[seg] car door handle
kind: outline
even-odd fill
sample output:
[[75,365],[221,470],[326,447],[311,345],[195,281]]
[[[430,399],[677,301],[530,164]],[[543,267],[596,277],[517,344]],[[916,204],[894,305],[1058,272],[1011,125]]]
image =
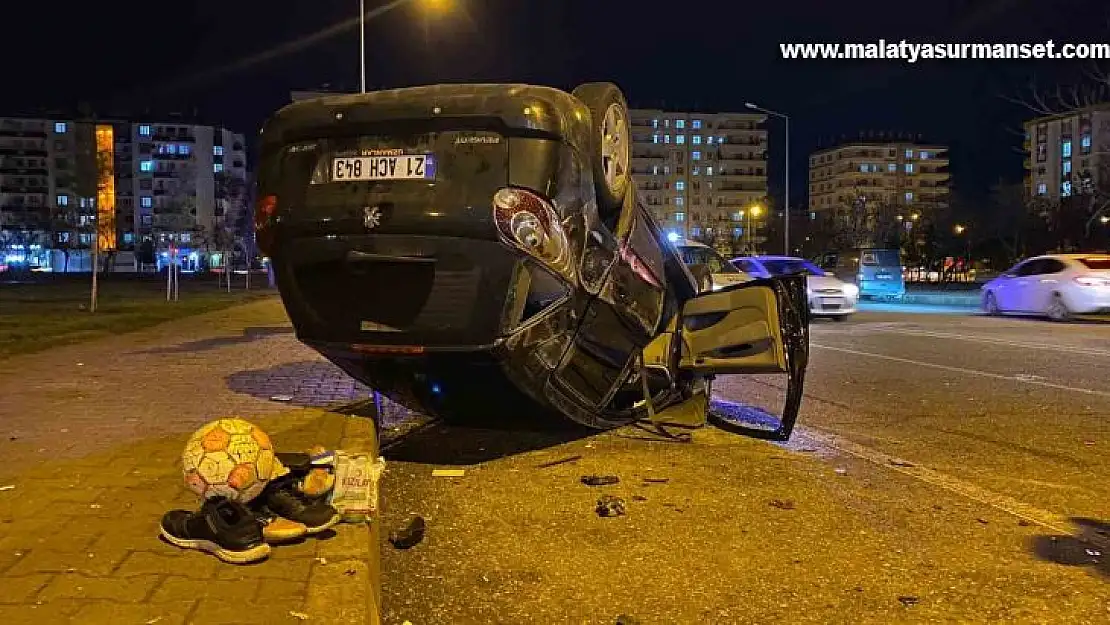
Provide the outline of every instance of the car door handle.
[[431,257],[391,255],[362,252],[355,250],[350,250],[347,255],[347,262],[385,262],[426,264],[435,263],[436,259]]

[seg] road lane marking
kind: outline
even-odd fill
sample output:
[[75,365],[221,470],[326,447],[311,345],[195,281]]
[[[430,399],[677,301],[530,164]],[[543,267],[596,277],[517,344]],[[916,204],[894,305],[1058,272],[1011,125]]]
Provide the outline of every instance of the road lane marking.
[[811,348],[816,348],[869,357],[958,373],[984,377],[1078,393],[1110,398],[1110,392],[1058,384],[1042,380],[1030,379],[1021,374],[1007,375],[955,366],[938,364],[875,353],[811,343]]
[[950,333],[944,332],[898,328],[881,327],[874,328],[874,332],[947,339],[960,340],[1016,347],[1026,349],[1036,349],[1062,352],[1070,354],[1080,353],[1086,355],[1110,357],[1110,350],[1073,346],[1038,343],[1031,343],[1007,339]]
[[[793,436],[798,442],[807,441],[812,445],[828,447],[911,477],[978,502],[1063,535],[1075,535],[1072,521],[1066,517],[1025,503],[1011,497],[993,492],[957,478],[864,446],[811,426],[807,426]],[[1079,537],[1105,550],[1110,550],[1110,539],[1091,532]]]

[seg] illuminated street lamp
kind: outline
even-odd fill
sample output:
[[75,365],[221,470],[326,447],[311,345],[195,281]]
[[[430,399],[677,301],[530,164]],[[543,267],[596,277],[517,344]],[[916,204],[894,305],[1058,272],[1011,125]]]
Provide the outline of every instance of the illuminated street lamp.
[[[753,240],[751,234],[752,222],[753,218],[757,219],[761,214],[763,209],[760,205],[756,204],[750,207],[747,212],[747,226],[745,230],[746,234],[746,242],[749,253],[752,253]],[[741,217],[745,215],[744,211],[740,211]]]
[[957,224],[954,228],[954,232],[958,235],[962,235],[966,230],[965,226]]
[[1103,215],[1105,216],[1100,217],[1100,221],[1103,225],[1104,224],[1110,223],[1110,216]]
[[783,119],[785,124],[784,142],[785,144],[785,187],[784,218],[784,255],[789,256],[790,252],[789,240],[790,224],[790,179],[789,175],[790,167],[790,161],[789,116],[779,112],[764,108],[750,102],[746,102],[745,107],[749,109],[757,111]]
[[911,220],[913,221],[917,221],[919,219],[920,215],[917,213],[913,213],[911,216]]

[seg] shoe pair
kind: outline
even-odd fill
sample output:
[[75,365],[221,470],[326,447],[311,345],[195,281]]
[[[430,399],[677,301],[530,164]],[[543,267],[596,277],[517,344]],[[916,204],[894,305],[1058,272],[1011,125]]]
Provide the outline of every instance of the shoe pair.
[[225,562],[240,564],[255,562],[266,558],[270,553],[270,542],[283,542],[324,531],[339,522],[340,516],[333,506],[315,502],[308,502],[291,489],[289,480],[279,479],[267,485],[261,494],[247,505],[221,497],[206,499],[198,512],[175,510],[165,514],[161,523],[161,534],[165,540],[179,547],[209,552]]

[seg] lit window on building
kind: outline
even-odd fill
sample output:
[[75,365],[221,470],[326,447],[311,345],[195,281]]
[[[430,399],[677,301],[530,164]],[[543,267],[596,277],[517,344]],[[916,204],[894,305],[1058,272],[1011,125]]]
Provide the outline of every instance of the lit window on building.
[[931,154],[929,152],[925,151],[921,151],[919,154],[919,158],[923,160],[925,160],[931,158]]
[[54,129],[55,133],[59,134],[63,134],[67,132],[67,122],[55,122]]
[[914,198],[914,196],[913,192],[906,192],[904,196],[906,202],[912,202]]
[[734,228],[733,229],[733,235],[734,237],[738,237],[742,236],[744,230],[740,227],[736,227]]
[[675,205],[678,206],[684,206],[685,202],[684,197],[680,196],[676,198],[675,199]]
[[692,168],[692,175],[695,176],[699,176],[700,174],[700,167],[696,166]]
[[693,237],[697,237],[701,236],[701,228],[699,227],[692,227],[691,230],[691,234]]
[[658,134],[654,134],[653,137],[653,143],[658,144],[660,139],[660,135]]
[[1037,186],[1037,195],[1047,195],[1047,183],[1039,183]]
[[123,242],[126,244],[132,244],[134,241],[134,234],[131,232],[125,232],[123,235]]
[[906,163],[905,166],[905,173],[910,174],[914,173],[914,164],[912,163]]
[[213,154],[216,156],[223,156],[224,154],[224,147],[218,145],[213,147]]
[[57,206],[62,207],[68,206],[68,199],[69,199],[67,195],[57,195],[56,200]]
[[1070,139],[1062,140],[1062,155],[1065,159],[1071,157],[1072,151],[1072,142]]
[[1090,154],[1091,152],[1092,139],[1090,134],[1085,134],[1081,136],[1081,154]]
[[652,126],[655,130],[656,129],[659,127],[659,120],[657,119],[653,119],[652,122]]
[[213,165],[213,169],[214,173],[220,173],[224,171],[224,165],[221,163],[217,163]]
[[896,172],[897,167],[896,163],[889,163],[887,168],[889,173],[890,172]]
[[685,213],[683,212],[675,212],[674,215],[674,221],[679,222],[683,222],[685,218]]
[[181,155],[189,155],[191,152],[191,146],[188,144],[180,144],[178,147],[178,153]]
[[700,145],[702,142],[702,137],[699,135],[696,135],[692,136],[692,143],[695,145]]
[[693,129],[701,129],[702,127],[702,121],[700,120],[694,120],[693,119],[692,124]]
[[714,171],[714,169],[711,165],[706,168],[706,175],[712,176]]
[[1072,160],[1066,160],[1062,162],[1063,174],[1066,175],[1070,175],[1072,171]]
[[1064,181],[1061,186],[1061,195],[1066,197],[1072,195],[1072,185],[1070,181]]
[[151,136],[151,126],[143,124],[139,126],[138,132],[140,136]]
[[164,146],[165,148],[165,153],[173,155],[177,154],[177,144],[168,144]]
[[733,212],[732,219],[734,221],[742,221],[744,215],[743,212],[738,211],[734,213]]
[[911,149],[906,149],[905,152],[905,158],[908,159],[912,159],[914,155],[914,151]]
[[652,175],[658,175],[659,173],[659,166],[657,165],[653,165],[652,170]]
[[867,164],[861,164],[859,169],[861,173],[868,173],[869,171],[869,165]]
[[670,175],[670,166],[664,166],[664,175]]
[[726,137],[722,135],[718,139],[718,143],[722,143],[720,144],[726,143]]
[[685,144],[685,142],[686,136],[681,134],[677,135],[676,136],[676,144]]
[[694,151],[691,156],[692,160],[700,160],[701,158],[701,152],[699,151]]
[[140,206],[143,208],[152,208],[152,198],[148,196],[140,196]]
[[676,190],[681,191],[685,190],[685,182],[683,181],[677,181],[675,185]]
[[670,120],[668,119],[664,119],[664,126],[665,128],[669,128],[670,126]]
[[711,135],[707,137],[707,144],[712,145],[713,145],[715,141],[715,137]]
[[152,172],[154,169],[154,165],[152,160],[146,160],[140,162],[140,171],[145,172]]
[[675,127],[678,129],[684,129],[685,127],[685,120],[676,120]]
[[668,135],[664,135],[664,143],[666,144],[670,144],[671,142],[671,137],[668,133]]

